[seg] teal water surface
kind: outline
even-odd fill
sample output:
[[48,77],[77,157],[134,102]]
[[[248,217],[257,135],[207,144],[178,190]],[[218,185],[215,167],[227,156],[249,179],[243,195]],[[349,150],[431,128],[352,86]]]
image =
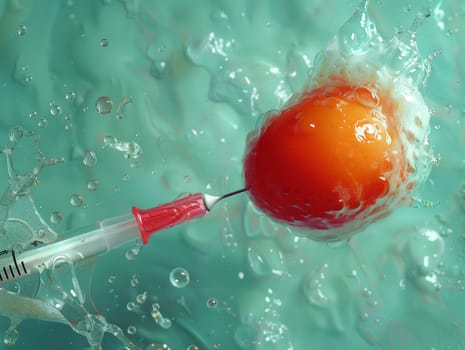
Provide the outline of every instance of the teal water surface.
[[[0,329],[6,333],[0,349],[189,349],[465,349],[464,294],[464,150],[465,8],[461,1],[400,1],[370,1],[369,12],[385,39],[410,26],[419,10],[430,9],[430,15],[418,32],[417,40],[420,53],[433,56],[431,75],[423,93],[431,112],[431,145],[434,155],[432,172],[412,204],[371,225],[345,244],[329,245],[298,237],[282,226],[277,226],[253,207],[245,193],[221,202],[207,217],[158,233],[146,247],[126,246],[52,276],[52,283],[44,272],[42,285],[37,276],[14,284],[0,284]],[[242,166],[246,138],[267,111],[279,108],[304,85],[315,58],[353,13],[358,2],[337,0],[144,1],[140,0],[62,1],[0,0],[0,145],[4,145],[0,157],[0,243],[11,248],[39,241],[46,243],[69,236],[66,232],[129,211],[132,204],[144,208],[174,199],[184,192],[226,193],[243,187]]]

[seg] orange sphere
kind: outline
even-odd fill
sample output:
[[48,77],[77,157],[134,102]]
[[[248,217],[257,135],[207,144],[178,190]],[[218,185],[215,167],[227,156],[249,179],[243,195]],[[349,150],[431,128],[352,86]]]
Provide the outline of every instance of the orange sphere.
[[295,104],[283,110],[277,115],[268,118],[258,133],[249,140],[244,167],[245,182],[252,200],[262,211],[278,220],[297,226],[321,230],[335,228],[357,219],[364,219],[378,212],[383,205],[382,200],[398,187],[406,174],[406,162],[399,139],[399,131],[391,116],[393,106],[379,98],[366,87],[340,86],[319,88],[303,95]]

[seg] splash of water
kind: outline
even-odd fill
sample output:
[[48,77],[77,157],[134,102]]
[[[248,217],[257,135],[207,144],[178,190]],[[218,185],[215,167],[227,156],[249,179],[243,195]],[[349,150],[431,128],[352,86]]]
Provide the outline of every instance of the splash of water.
[[[39,184],[39,175],[44,167],[51,166],[64,162],[64,158],[47,158],[39,147],[39,136],[35,133],[31,131],[25,130],[20,127],[15,127],[9,131],[9,141],[4,145],[0,147],[0,153],[5,156],[8,175],[8,180],[5,188],[0,196],[0,241],[2,249],[9,249],[14,242],[25,246],[29,244],[35,245],[53,242],[56,238],[56,234],[41,217],[35,205],[31,195],[31,186]],[[33,152],[35,162],[28,171],[21,172],[17,171],[13,157],[13,153],[22,140],[26,138],[32,139],[34,149]],[[22,226],[21,231],[28,230],[27,239],[23,235],[19,237],[14,237],[18,232],[18,225]],[[13,219],[13,211],[19,213],[19,219]],[[27,219],[27,224],[23,221]]]

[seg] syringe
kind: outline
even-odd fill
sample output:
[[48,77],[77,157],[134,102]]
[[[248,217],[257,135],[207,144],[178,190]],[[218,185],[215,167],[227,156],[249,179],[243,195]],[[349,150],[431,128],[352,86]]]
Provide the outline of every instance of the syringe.
[[151,236],[162,229],[166,229],[190,220],[206,215],[213,207],[220,200],[245,191],[247,189],[242,189],[220,196],[214,196],[200,193],[190,194],[185,197],[146,210],[142,210],[136,207],[132,207],[132,214],[107,219],[99,223],[97,228],[51,244],[22,252],[16,252],[12,250],[2,250],[2,256],[0,256],[0,283],[10,282],[27,276],[39,273],[54,266],[65,258],[75,262],[94,256],[100,255],[134,241],[141,239],[145,245]]

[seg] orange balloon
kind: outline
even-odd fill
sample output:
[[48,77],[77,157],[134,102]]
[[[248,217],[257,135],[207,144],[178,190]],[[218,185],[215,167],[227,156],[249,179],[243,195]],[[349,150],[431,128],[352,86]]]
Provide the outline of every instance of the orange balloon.
[[367,218],[380,210],[383,200],[395,191],[406,176],[406,161],[399,138],[399,131],[392,117],[393,104],[382,100],[365,87],[345,86],[319,88],[303,95],[297,103],[268,118],[256,136],[249,141],[244,165],[245,182],[252,200],[263,211],[276,219],[298,226],[322,230],[339,227],[350,221]]

